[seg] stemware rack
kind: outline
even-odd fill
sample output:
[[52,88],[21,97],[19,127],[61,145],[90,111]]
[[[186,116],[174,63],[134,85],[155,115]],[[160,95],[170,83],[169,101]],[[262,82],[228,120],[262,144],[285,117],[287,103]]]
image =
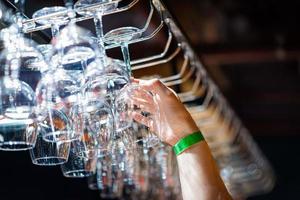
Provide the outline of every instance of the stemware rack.
[[[251,136],[220,91],[218,87],[210,77],[194,50],[193,50],[185,36],[166,7],[161,0],[131,0],[115,10],[102,13],[106,16],[118,14],[133,9],[139,4],[143,3],[145,4],[150,3],[148,11],[148,15],[145,20],[144,26],[140,28],[142,37],[138,39],[130,41],[129,46],[139,45],[143,47],[144,43],[150,43],[157,38],[163,44],[158,53],[154,53],[151,55],[144,54],[131,60],[133,74],[139,78],[158,78],[168,86],[175,90],[180,98],[192,115],[197,124],[203,132],[217,162],[220,168],[221,175],[226,185],[233,196],[237,198],[243,198],[257,194],[269,192],[273,187],[275,183],[275,177],[272,168],[263,154],[255,143]],[[37,21],[43,19],[65,14],[60,12],[39,18],[30,18],[24,15],[23,26],[23,32],[27,34],[37,33],[42,34],[44,30],[49,29],[51,25],[39,25]],[[91,17],[77,15],[73,20],[79,23],[91,19]],[[109,51],[119,47],[117,44],[104,46]],[[2,18],[9,17],[9,9],[6,14],[2,13]],[[11,2],[7,2],[13,6]]]

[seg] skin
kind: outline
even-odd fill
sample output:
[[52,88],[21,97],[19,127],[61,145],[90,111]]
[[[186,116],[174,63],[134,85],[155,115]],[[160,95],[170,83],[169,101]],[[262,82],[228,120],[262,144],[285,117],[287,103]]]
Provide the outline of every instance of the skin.
[[[133,96],[137,104],[139,104],[142,109],[153,114],[156,118],[155,121],[161,123],[156,126],[153,122],[138,113],[133,113],[134,119],[147,126],[154,131],[155,131],[162,141],[172,146],[173,146],[182,138],[194,132],[199,130],[189,113],[179,99],[174,91],[167,87],[161,82],[158,80],[151,80],[147,81],[135,79],[132,82],[138,84],[140,89],[151,92],[155,98],[155,102],[147,96],[140,96],[137,91]],[[185,200],[228,200],[232,199],[229,194],[219,174],[219,170],[216,165],[206,141],[201,141],[177,156],[178,165],[183,198]]]

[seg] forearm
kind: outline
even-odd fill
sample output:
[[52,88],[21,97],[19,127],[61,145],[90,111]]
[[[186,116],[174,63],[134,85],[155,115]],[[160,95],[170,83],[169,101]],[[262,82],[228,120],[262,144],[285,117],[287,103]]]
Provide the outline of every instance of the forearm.
[[202,141],[202,142],[196,144],[181,154],[177,156],[180,178],[181,185],[183,198],[185,200],[227,200],[231,199],[223,182],[219,175],[219,171],[216,165],[214,160],[211,155],[209,148],[206,142]]
[[[184,200],[227,200],[231,199],[224,184],[219,175],[219,171],[216,166],[206,142],[202,141],[194,145],[176,157],[177,158],[179,169],[181,186]],[[154,94],[159,108],[159,114],[157,119],[160,123],[159,129],[151,128],[156,131],[161,140],[169,145],[174,146],[178,141],[192,133],[198,131],[198,128],[192,117],[180,100],[174,91],[167,87],[161,82],[157,80],[144,81],[135,79],[135,83],[137,83],[144,89],[150,91]],[[144,104],[144,109],[149,111],[154,107],[148,104]],[[149,127],[151,126],[143,120],[137,117],[136,120]]]

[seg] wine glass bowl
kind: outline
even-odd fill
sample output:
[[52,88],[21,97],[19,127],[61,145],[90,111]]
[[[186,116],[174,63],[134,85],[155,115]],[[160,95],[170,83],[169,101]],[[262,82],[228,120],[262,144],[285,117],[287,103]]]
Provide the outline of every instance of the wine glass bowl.
[[41,166],[51,166],[60,165],[66,162],[67,162],[69,154],[70,144],[67,142],[48,142],[43,139],[43,135],[45,135],[42,131],[47,129],[41,129],[39,124],[38,123],[36,129],[38,133],[38,134],[35,146],[33,149],[30,149],[30,156],[33,163],[33,164]]
[[83,94],[90,98],[99,97],[105,98],[110,97],[116,93],[122,88],[129,82],[129,78],[125,69],[124,63],[118,60],[106,57],[106,66],[98,59],[88,65],[85,74],[85,80],[82,88]]
[[150,147],[154,146],[158,144],[160,140],[156,135],[160,134],[160,117],[157,103],[154,97],[151,93],[140,88],[138,85],[132,83],[127,85],[122,89],[118,95],[115,100],[115,105],[116,111],[115,115],[116,131],[122,136],[124,131],[128,134],[126,129],[130,128],[134,130],[135,137],[135,142],[139,142],[142,141],[146,146]]
[[0,120],[0,150],[9,151],[18,151],[27,150],[33,148],[35,144],[37,135],[34,128],[34,120],[30,119],[12,119],[6,118],[2,116]]
[[41,131],[43,134],[43,138],[45,141],[52,142],[66,142],[71,141],[75,139],[75,135],[71,131],[71,127],[70,121],[66,113],[62,110],[60,110],[56,108],[50,108],[50,106],[46,112],[45,112],[43,116],[39,116],[39,124]]
[[[29,85],[19,79],[19,70],[22,65],[24,66],[24,59],[38,57],[37,52],[31,51],[35,48],[29,46],[29,41],[20,37],[15,41],[10,41],[9,44],[5,43],[7,49],[1,53],[1,62],[4,66],[4,75],[0,79],[0,111],[1,137],[2,141],[1,149],[9,151],[27,150],[34,147],[36,136],[35,132],[31,128],[34,121],[31,115],[36,105],[35,93]],[[17,36],[13,34],[9,36],[11,40]]]
[[87,99],[82,106],[84,107],[83,120],[84,120],[83,125],[84,128],[82,138],[83,143],[86,145],[86,152],[81,152],[85,155],[94,156],[97,154],[97,156],[101,156],[105,155],[109,152],[109,148],[113,133],[113,114],[109,104],[105,100],[97,99]]
[[86,61],[95,57],[98,53],[98,44],[93,38],[92,34],[88,30],[81,28],[73,23],[72,22],[64,28],[62,30],[58,36],[56,41],[54,50],[53,55],[58,55],[56,56],[63,60],[60,62],[64,65],[71,63],[81,62],[82,61]]

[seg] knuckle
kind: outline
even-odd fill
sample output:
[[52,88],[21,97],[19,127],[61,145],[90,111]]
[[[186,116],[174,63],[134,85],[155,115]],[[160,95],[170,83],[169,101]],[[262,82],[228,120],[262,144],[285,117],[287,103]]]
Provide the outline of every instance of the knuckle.
[[154,79],[153,84],[156,86],[160,86],[160,87],[164,84],[158,79]]

